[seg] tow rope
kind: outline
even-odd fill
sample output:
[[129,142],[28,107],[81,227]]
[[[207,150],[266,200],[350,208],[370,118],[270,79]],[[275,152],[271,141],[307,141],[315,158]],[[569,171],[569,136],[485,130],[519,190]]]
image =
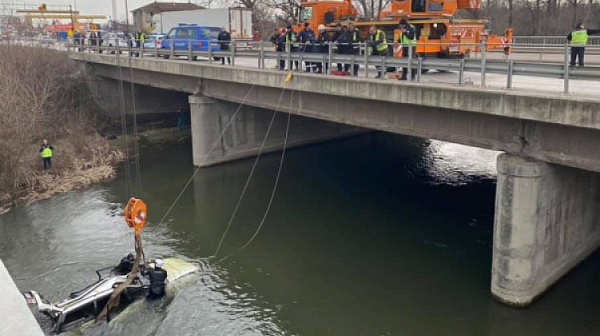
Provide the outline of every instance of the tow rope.
[[137,199],[132,197],[129,201],[125,208],[125,220],[128,226],[134,229],[135,252],[136,252],[134,264],[131,271],[128,275],[125,281],[115,288],[105,306],[96,318],[96,322],[100,322],[106,318],[107,322],[110,322],[110,311],[118,308],[120,300],[118,300],[121,293],[134,281],[139,272],[140,261],[146,259],[141,257],[144,255],[141,237],[141,231],[145,225],[147,217],[147,209],[146,205],[141,199]]

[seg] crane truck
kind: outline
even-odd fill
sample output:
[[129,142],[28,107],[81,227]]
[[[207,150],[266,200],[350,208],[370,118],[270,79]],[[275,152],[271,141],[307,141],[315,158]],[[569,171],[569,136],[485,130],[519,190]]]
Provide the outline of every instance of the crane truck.
[[[462,19],[457,17],[457,10],[476,11],[481,8],[481,0],[392,0],[380,13],[379,20],[367,20],[361,19],[359,13],[350,0],[311,0],[300,3],[299,23],[293,26],[294,31],[298,32],[304,27],[304,23],[308,22],[315,28],[322,23],[328,30],[335,31],[352,20],[364,39],[368,35],[368,27],[374,25],[385,32],[389,42],[397,42],[401,33],[398,27],[399,21],[404,18],[415,27],[417,34],[416,54],[420,56],[451,57],[462,57],[467,56],[472,52],[481,52],[481,42],[485,42],[485,51],[498,50],[509,54],[512,41],[512,28],[506,29],[504,36],[492,35],[485,29],[486,19]],[[396,48],[393,53],[396,57],[401,49]]]

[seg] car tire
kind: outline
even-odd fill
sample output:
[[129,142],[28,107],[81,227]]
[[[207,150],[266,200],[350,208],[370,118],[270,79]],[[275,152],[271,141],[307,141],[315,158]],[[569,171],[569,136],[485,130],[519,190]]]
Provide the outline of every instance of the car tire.
[[166,54],[162,56],[164,60],[165,58],[165,60],[168,59],[169,59],[170,55],[166,55]]

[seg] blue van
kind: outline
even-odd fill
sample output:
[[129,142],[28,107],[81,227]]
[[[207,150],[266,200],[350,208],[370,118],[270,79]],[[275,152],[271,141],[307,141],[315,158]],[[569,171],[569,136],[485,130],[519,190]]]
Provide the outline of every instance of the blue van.
[[[183,51],[181,50],[188,51],[190,42],[192,45],[192,50],[197,51],[209,51],[209,42],[213,42],[211,47],[213,51],[219,51],[220,47],[218,43],[218,36],[221,30],[219,27],[200,26],[196,24],[180,24],[176,27],[172,28],[164,38],[162,42],[161,48],[170,50],[172,44],[174,50]],[[169,55],[162,55],[165,59],[169,59]]]

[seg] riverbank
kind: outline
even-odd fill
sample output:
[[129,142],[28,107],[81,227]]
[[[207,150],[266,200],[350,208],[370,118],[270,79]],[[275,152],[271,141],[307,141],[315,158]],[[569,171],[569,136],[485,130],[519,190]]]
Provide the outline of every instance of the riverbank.
[[[61,193],[82,189],[114,177],[117,173],[117,164],[125,160],[126,153],[133,157],[133,138],[129,135],[127,151],[123,135],[110,140],[106,140],[95,134],[87,137],[83,142],[96,144],[96,146],[85,146],[89,153],[83,158],[75,158],[69,157],[69,161],[74,161],[71,166],[60,164],[60,160],[66,158],[64,152],[73,146],[64,140],[54,144],[55,148],[54,164],[59,165],[60,169],[45,171],[41,169],[41,159],[38,158],[39,164],[38,170],[32,171],[29,178],[31,187],[23,189],[14,193],[0,192],[0,214],[8,212],[15,206],[25,206]],[[144,131],[138,133],[139,144],[141,148],[151,146],[159,150],[168,145],[190,140],[191,134],[189,129],[179,130],[175,128],[159,128]]]

